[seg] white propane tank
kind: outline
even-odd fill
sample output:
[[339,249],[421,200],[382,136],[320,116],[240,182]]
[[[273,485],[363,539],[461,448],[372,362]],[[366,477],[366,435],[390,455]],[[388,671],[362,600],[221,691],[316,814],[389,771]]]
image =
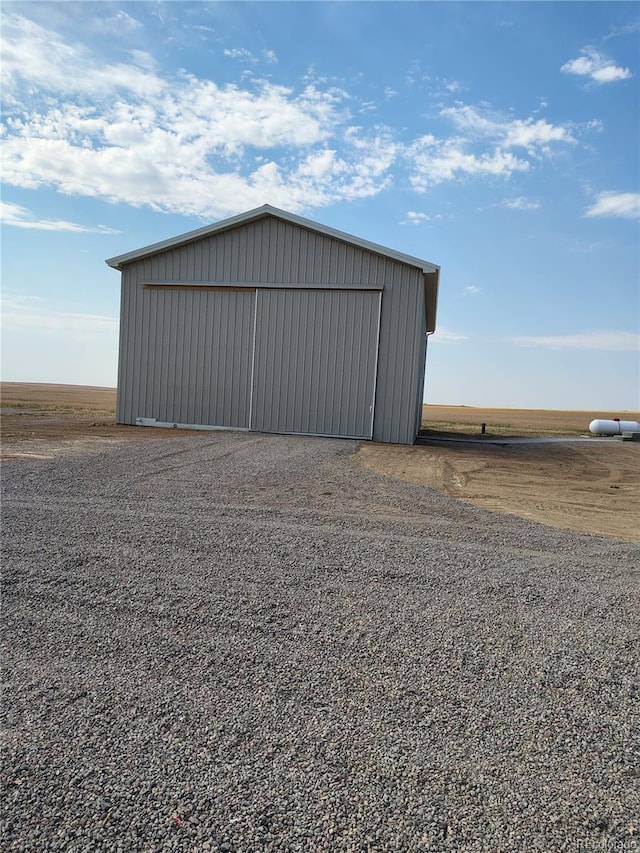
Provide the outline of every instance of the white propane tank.
[[590,432],[595,435],[620,435],[623,433],[640,433],[640,424],[636,421],[623,421],[617,418],[609,420],[599,419],[592,420],[589,426]]

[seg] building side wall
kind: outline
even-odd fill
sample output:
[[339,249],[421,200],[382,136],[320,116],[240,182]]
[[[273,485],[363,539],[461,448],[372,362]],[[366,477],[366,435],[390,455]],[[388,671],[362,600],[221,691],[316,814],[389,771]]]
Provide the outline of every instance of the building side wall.
[[[203,313],[195,307],[194,296],[179,303],[179,319],[168,317],[166,307],[149,297],[154,291],[141,285],[151,282],[255,283],[381,287],[383,291],[374,428],[374,440],[412,444],[415,438],[416,404],[422,401],[423,346],[425,309],[424,280],[421,270],[270,216],[127,265],[122,275],[121,334],[119,364],[118,422],[135,423],[135,417],[159,417],[156,413],[170,398],[168,385],[163,397],[162,382],[171,369],[170,352],[194,368],[200,359],[207,359],[207,348],[214,344],[204,336]],[[195,415],[202,410],[191,398],[199,393],[197,383],[180,376],[173,378],[186,391],[186,401],[181,398],[176,408]],[[190,355],[180,355],[188,345]],[[178,421],[173,415],[166,420]]]
[[383,442],[413,444],[416,438],[415,415],[417,404],[422,402],[424,374],[424,289],[422,277],[419,272],[407,267],[401,268],[395,272],[390,299],[386,288],[383,294],[374,433],[374,439]]

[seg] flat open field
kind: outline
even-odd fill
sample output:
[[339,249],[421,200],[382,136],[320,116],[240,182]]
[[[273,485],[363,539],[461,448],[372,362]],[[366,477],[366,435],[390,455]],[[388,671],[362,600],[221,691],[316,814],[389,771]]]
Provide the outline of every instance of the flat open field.
[[[363,443],[354,456],[359,463],[376,472],[429,487],[462,501],[573,531],[609,536],[640,543],[640,442],[624,442],[614,439],[569,443],[494,444],[495,437],[520,436],[587,437],[589,423],[593,418],[618,416],[633,420],[640,419],[639,412],[589,412],[424,406],[424,434],[433,438],[452,437],[483,439],[483,443],[440,443],[410,447]],[[115,389],[61,385],[1,383],[2,426],[2,458],[7,459],[44,457],[90,449],[97,439],[120,443],[142,440],[152,436],[170,440],[183,432],[170,430],[121,426],[114,423]],[[486,423],[486,434],[481,437],[481,423]]]
[[520,409],[502,408],[480,408],[464,406],[444,406],[424,405],[423,410],[423,428],[436,431],[441,429],[452,430],[458,429],[462,432],[480,435],[482,423],[486,423],[486,433],[502,435],[509,433],[522,436],[529,435],[588,435],[588,426],[592,419],[619,417],[626,420],[638,420],[638,413],[625,411],[609,412],[598,410],[588,411]]

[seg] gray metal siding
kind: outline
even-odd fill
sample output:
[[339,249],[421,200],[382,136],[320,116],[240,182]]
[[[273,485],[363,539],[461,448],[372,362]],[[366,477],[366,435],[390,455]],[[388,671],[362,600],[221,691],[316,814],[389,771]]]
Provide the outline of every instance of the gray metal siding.
[[251,428],[259,431],[371,438],[372,433],[373,403],[376,376],[380,293],[367,291],[336,291],[267,290],[258,292]]
[[[126,265],[123,274],[118,409],[117,420],[123,423],[134,423],[137,416],[157,417],[154,406],[160,411],[159,401],[166,409],[173,391],[180,396],[179,411],[200,418],[214,411],[209,404],[197,402],[197,371],[209,377],[222,362],[215,354],[202,368],[197,359],[208,358],[207,347],[216,347],[210,336],[207,340],[200,310],[194,309],[196,294],[180,302],[177,295],[153,306],[143,282],[261,283],[303,285],[384,288],[379,343],[379,358],[373,438],[381,442],[414,443],[416,432],[416,408],[422,401],[423,390],[425,293],[423,273],[417,268],[273,217],[266,217]],[[224,369],[244,369],[242,360],[235,356],[227,361]],[[177,319],[168,312],[178,311]]]
[[[288,223],[266,218],[165,252],[152,258],[130,265],[148,269],[148,276],[157,280],[170,281],[249,282],[313,284],[321,283],[349,285],[359,283],[375,286],[381,285],[391,269],[403,270],[409,268],[400,263]],[[416,270],[418,276],[422,281],[422,273]]]
[[416,407],[422,402],[424,367],[424,288],[418,285],[409,267],[395,275],[393,287],[386,287],[383,295],[377,392],[374,431],[374,439],[383,442],[413,444],[416,436]]
[[193,290],[159,289],[136,286],[130,290],[129,319],[137,316],[136,335],[127,337],[127,344],[121,354],[121,368],[129,382],[122,385],[130,388],[130,394],[121,391],[118,402],[118,421],[133,424],[137,417],[154,418],[160,421],[247,428],[249,424],[251,366],[255,303],[255,291]]

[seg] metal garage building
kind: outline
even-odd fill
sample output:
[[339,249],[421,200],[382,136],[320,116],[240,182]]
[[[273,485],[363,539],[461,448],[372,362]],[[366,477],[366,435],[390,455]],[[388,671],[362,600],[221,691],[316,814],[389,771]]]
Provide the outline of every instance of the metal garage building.
[[434,331],[439,268],[433,264],[369,242],[267,205],[221,222],[108,260],[108,264],[122,273],[117,419],[119,423],[209,427],[361,438],[408,444],[414,443],[421,418],[427,335]]

